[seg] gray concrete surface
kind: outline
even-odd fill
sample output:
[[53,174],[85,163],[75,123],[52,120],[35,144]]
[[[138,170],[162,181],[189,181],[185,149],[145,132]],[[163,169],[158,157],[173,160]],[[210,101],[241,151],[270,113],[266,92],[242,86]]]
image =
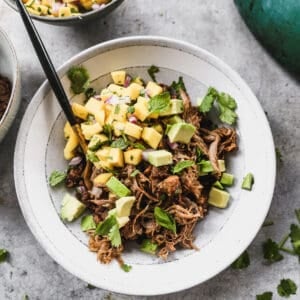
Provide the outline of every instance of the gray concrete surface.
[[[267,291],[274,291],[274,299],[279,299],[275,289],[281,278],[290,278],[300,285],[299,264],[295,257],[285,255],[284,260],[270,266],[264,264],[261,250],[262,242],[270,237],[278,241],[288,230],[291,222],[295,222],[294,209],[300,207],[300,190],[299,181],[300,173],[299,144],[300,109],[299,98],[300,92],[299,83],[278,66],[266,53],[249,32],[237,12],[232,0],[171,0],[167,1],[151,0],[127,0],[124,4],[106,19],[93,22],[83,27],[55,27],[39,23],[37,25],[56,67],[78,52],[97,43],[118,37],[139,34],[167,36],[185,40],[205,48],[221,58],[240,73],[254,91],[268,115],[274,136],[276,146],[282,151],[283,162],[279,164],[275,193],[268,219],[273,220],[276,225],[262,228],[249,249],[251,264],[246,270],[238,271],[228,269],[204,284],[179,293],[155,298],[160,300],[175,299],[224,299],[229,300],[255,299],[255,295]],[[145,299],[134,297],[116,295],[105,291],[87,288],[87,284],[71,275],[54,262],[44,251],[34,238],[25,223],[19,208],[13,182],[13,152],[18,128],[23,114],[31,98],[44,79],[43,74],[18,15],[0,1],[0,25],[10,36],[16,48],[22,66],[22,105],[16,121],[0,147],[0,248],[7,248],[11,254],[9,262],[0,265],[0,299],[21,299],[26,294],[32,299]],[[290,299],[300,299],[300,287],[298,294]]]

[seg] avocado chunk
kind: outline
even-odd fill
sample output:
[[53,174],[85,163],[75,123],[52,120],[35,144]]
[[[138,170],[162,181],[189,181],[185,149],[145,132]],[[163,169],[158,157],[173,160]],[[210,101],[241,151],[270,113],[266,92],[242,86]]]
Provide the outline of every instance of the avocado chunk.
[[220,208],[226,208],[228,204],[230,196],[230,195],[228,192],[212,187],[209,194],[208,203],[213,206]]
[[160,111],[160,116],[167,116],[179,114],[183,113],[183,102],[182,100],[174,99],[170,101],[170,103],[169,107],[165,110],[161,112]]
[[167,123],[172,125],[175,124],[180,123],[184,123],[184,121],[180,116],[176,115],[173,116],[167,119]]
[[120,228],[124,227],[130,220],[128,216],[123,216],[125,217],[116,217],[119,227]]
[[[214,172],[214,170],[210,161],[208,160],[204,160],[200,162],[200,176],[206,175],[211,172]],[[220,171],[223,172],[226,170],[225,163],[225,161],[223,160],[218,160],[218,163]]]
[[170,129],[167,134],[171,143],[176,142],[187,144],[189,143],[196,130],[194,126],[190,124],[186,123],[179,123],[172,125]]
[[158,151],[153,151],[149,152],[149,156],[148,157],[149,163],[150,163],[156,167],[173,164],[171,163],[173,162],[172,158],[172,154],[169,152],[165,150],[156,150]]
[[221,190],[224,190],[224,188],[222,184],[221,185],[220,181],[216,181],[213,185],[215,187]]
[[88,149],[94,151],[98,150],[102,144],[109,140],[108,139],[104,134],[95,134],[91,139],[88,145]]
[[86,208],[87,207],[73,196],[67,193],[64,197],[62,203],[60,214],[62,220],[66,221],[71,222],[78,218],[84,211]]
[[128,197],[123,197],[117,200],[116,203],[116,212],[118,217],[128,217],[130,214],[132,206],[136,199],[134,196],[130,196]]
[[119,197],[125,197],[130,195],[131,193],[131,191],[120,181],[114,176],[112,176],[106,183],[106,185],[111,192],[115,194]]
[[227,173],[223,173],[221,179],[220,178],[220,183],[227,186],[232,186],[234,182],[234,176],[231,174]]
[[242,189],[245,189],[250,191],[252,190],[252,186],[254,183],[254,177],[252,173],[248,173],[243,179],[242,185]]

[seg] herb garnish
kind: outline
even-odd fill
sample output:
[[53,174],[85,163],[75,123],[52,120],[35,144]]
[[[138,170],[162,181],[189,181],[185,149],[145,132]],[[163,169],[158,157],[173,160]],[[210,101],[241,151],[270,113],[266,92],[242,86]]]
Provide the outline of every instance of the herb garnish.
[[170,104],[170,98],[171,100],[170,93],[166,92],[163,93],[158,95],[151,98],[148,105],[149,105],[149,113],[157,113],[162,112],[168,108]]
[[141,251],[151,254],[155,255],[156,251],[158,247],[158,244],[155,243],[148,239],[144,239],[140,248]]
[[263,243],[263,250],[264,258],[270,263],[281,261],[283,258],[282,254],[280,254],[279,249],[280,251],[278,244],[272,240],[270,239],[267,240],[267,241]]
[[135,111],[135,107],[134,106],[130,106],[127,108],[127,112],[131,114],[133,114]]
[[173,174],[179,173],[186,168],[190,167],[194,165],[195,165],[194,161],[190,160],[183,160],[185,161],[181,161],[176,164],[173,169]]
[[99,158],[96,156],[95,152],[88,150],[86,154],[86,156],[87,160],[88,160],[94,163],[99,162]]
[[68,77],[71,82],[71,88],[75,94],[79,94],[85,91],[89,84],[89,75],[87,69],[81,66],[74,66],[70,68],[67,74]]
[[176,223],[174,219],[169,213],[158,207],[155,207],[154,212],[154,216],[157,223],[158,224],[161,226],[170,230],[176,234]]
[[220,120],[225,123],[232,125],[236,123],[237,115],[235,112],[235,110],[237,107],[236,101],[229,94],[223,93],[219,93],[215,88],[211,87],[208,90],[199,107],[200,112],[204,113],[208,113],[212,108],[214,103],[218,103],[219,116]]
[[292,295],[296,294],[297,288],[297,286],[293,280],[289,279],[282,279],[277,287],[277,291],[278,293],[281,297],[285,297],[287,298],[291,295]]
[[90,87],[91,88],[87,88],[84,93],[85,93],[86,100],[88,100],[92,97],[96,95],[96,91],[92,88]]
[[276,158],[278,162],[282,162],[283,161],[281,151],[280,152],[279,148],[275,147],[277,148],[275,148]]
[[154,82],[156,82],[156,78],[155,74],[159,72],[160,71],[158,67],[153,65],[152,65],[147,71],[149,75]]
[[256,300],[272,300],[273,293],[271,292],[264,292],[263,294],[257,295],[256,296]]
[[96,225],[95,223],[92,215],[88,215],[84,216],[81,220],[81,227],[82,231],[86,231],[94,229],[96,229]]
[[114,148],[118,148],[122,150],[126,149],[129,145],[127,141],[122,137],[121,137],[117,139],[111,143],[111,147]]
[[247,251],[244,251],[239,258],[238,258],[232,263],[231,267],[234,269],[242,269],[247,268],[250,264],[250,259],[249,255]]
[[126,272],[130,272],[130,271],[132,268],[133,267],[124,263],[121,265],[122,270],[124,270]]
[[113,215],[111,215],[102,222],[98,224],[96,229],[95,233],[99,235],[104,236],[106,235],[110,239],[112,246],[117,247],[121,245],[121,238],[118,223],[116,217]]
[[300,227],[298,225],[292,224],[290,228],[290,236],[292,244],[295,254],[299,256],[300,259]]
[[4,249],[0,249],[0,263],[5,262],[7,259],[9,255],[9,252],[8,251]]
[[103,132],[108,138],[110,142],[112,139],[112,133],[113,129],[111,125],[109,124],[105,124],[103,127]]
[[65,180],[67,176],[66,172],[62,171],[58,171],[56,170],[54,171],[50,174],[49,181],[51,187],[53,187],[57,185]]
[[180,90],[186,91],[186,89],[182,76],[180,76],[178,80],[178,82],[173,81],[171,85],[171,89],[173,89],[176,93],[178,97],[180,93]]

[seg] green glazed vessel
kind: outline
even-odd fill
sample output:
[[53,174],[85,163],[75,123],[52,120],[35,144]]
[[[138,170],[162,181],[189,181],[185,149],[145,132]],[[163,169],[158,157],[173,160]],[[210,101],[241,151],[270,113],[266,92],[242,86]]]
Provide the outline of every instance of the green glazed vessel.
[[290,70],[299,74],[300,74],[300,0],[234,0],[243,18],[250,29],[257,38],[269,51],[277,59]]

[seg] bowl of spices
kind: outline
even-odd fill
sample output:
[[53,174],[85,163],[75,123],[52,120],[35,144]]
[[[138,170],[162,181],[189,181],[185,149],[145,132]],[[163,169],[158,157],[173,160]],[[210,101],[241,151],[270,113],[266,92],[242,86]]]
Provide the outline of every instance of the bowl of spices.
[[0,27],[0,141],[4,138],[16,115],[20,102],[20,73],[19,66],[16,54],[13,46],[11,42],[8,37]]

